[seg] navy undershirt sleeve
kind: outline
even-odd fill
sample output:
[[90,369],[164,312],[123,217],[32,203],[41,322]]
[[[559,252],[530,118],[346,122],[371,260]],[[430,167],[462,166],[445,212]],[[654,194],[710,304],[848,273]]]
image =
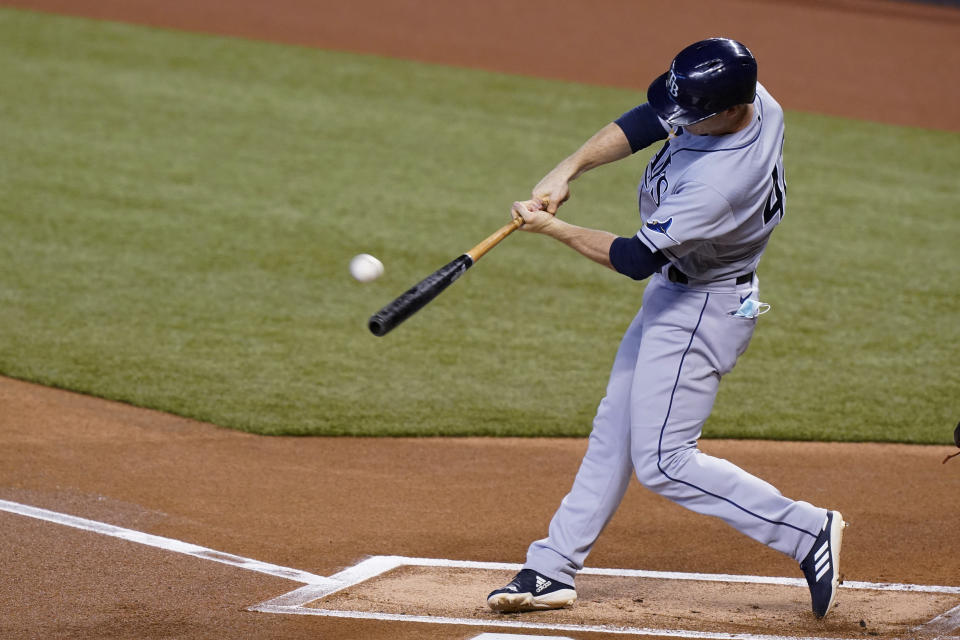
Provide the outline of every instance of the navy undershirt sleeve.
[[660,251],[652,252],[636,235],[630,238],[622,237],[616,238],[611,245],[609,252],[609,260],[616,271],[635,280],[641,280],[648,277],[665,265],[669,261]]
[[647,103],[643,103],[620,116],[615,122],[623,131],[629,142],[632,152],[645,148],[655,142],[666,139],[668,135],[652,106]]

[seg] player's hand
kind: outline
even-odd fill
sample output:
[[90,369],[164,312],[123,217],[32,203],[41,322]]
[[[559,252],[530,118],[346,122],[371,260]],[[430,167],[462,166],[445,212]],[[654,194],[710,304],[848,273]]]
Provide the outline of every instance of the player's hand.
[[551,214],[555,214],[560,205],[568,199],[570,195],[569,186],[569,179],[564,175],[558,171],[560,166],[542,179],[534,188],[532,194],[534,200],[543,204],[545,210]]
[[519,219],[523,220],[522,230],[538,233],[542,233],[546,227],[550,225],[554,219],[553,215],[544,210],[542,202],[538,200],[529,200],[521,202],[514,202],[511,211],[511,215],[514,220]]

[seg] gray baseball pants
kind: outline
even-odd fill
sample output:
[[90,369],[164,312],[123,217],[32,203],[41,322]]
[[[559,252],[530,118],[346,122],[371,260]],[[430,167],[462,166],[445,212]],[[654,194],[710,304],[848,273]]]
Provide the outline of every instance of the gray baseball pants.
[[671,282],[658,272],[648,282],[639,311],[620,343],[606,391],[595,417],[587,451],[573,485],[551,521],[547,537],[530,545],[525,566],[553,579],[571,585],[596,540],[620,504],[633,472],[643,486],[697,513],[719,517],[740,532],[800,561],[809,552],[826,516],[826,510],[784,497],[775,487],[727,461],[701,453],[696,444],[713,406],[721,376],[729,372],[750,342],[757,320],[732,316],[747,295],[756,300],[758,280],[739,286],[733,281],[683,285]]

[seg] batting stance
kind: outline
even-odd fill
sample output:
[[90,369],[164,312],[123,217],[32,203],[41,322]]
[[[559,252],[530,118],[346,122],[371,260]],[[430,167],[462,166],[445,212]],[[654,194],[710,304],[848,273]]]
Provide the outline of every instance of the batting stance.
[[[774,487],[726,461],[699,452],[697,442],[715,399],[720,381],[747,348],[762,308],[756,269],[770,235],[783,218],[786,192],[782,156],[784,121],[782,108],[757,81],[757,62],[744,44],[718,37],[694,43],[675,56],[669,70],[650,84],[645,102],[604,127],[536,184],[530,201],[513,203],[512,217],[524,219],[522,229],[554,237],[594,261],[637,280],[651,278],[643,294],[642,305],[619,345],[606,391],[595,418],[586,453],[572,487],[549,524],[548,537],[531,543],[524,567],[508,585],[489,594],[487,605],[498,612],[558,608],[575,601],[574,580],[597,538],[619,506],[633,472],[646,487],[698,513],[719,517],[739,531],[798,560],[809,585],[814,615],[824,617],[835,600],[839,577],[839,555],[844,524],[841,514],[785,497]],[[575,226],[552,216],[569,195],[569,183],[587,170],[624,158],[654,142],[666,140],[646,167],[638,189],[640,229],[632,238]]]

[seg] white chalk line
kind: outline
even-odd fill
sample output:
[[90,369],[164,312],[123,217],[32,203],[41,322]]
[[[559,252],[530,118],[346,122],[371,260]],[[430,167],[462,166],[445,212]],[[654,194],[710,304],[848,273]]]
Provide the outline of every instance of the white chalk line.
[[929,633],[937,633],[954,631],[960,628],[960,604],[958,606],[936,617],[928,622],[913,629],[915,631]]
[[[808,588],[805,579],[793,578],[731,574],[713,574],[585,567],[578,574],[583,575],[602,575],[618,577],[634,577],[660,579],[736,583],[762,584]],[[352,568],[358,570],[366,563],[370,563],[369,571],[373,571],[382,563],[386,571],[402,565],[451,568],[467,568],[487,570],[507,570],[518,571],[523,565],[514,563],[483,562],[395,556],[375,556],[356,565]],[[960,586],[944,586],[897,583],[881,583],[857,581],[846,581],[840,586],[847,589],[960,594]]]
[[533,630],[590,632],[617,635],[630,635],[684,638],[696,640],[845,640],[840,638],[832,638],[820,636],[808,637],[767,635],[668,629],[635,627],[618,627],[607,625],[594,625],[559,623],[545,623],[505,620],[497,620],[404,614],[395,614],[359,611],[347,611],[296,607],[292,608],[258,606],[250,609],[261,612],[384,621],[411,622],[465,626],[511,628]]
[[0,500],[0,510],[95,533],[220,563],[303,583],[318,584],[329,582],[329,578],[294,569],[266,563],[177,540],[145,533],[100,522],[5,500]]
[[[582,625],[539,623],[520,621],[493,621],[474,618],[455,618],[406,614],[396,614],[309,608],[305,605],[403,566],[410,566],[518,571],[523,565],[514,563],[486,562],[397,556],[372,556],[330,577],[330,582],[323,585],[310,585],[252,607],[248,610],[268,613],[335,617],[387,621],[420,622],[469,626],[493,626],[510,628],[558,631],[573,631],[689,638],[700,640],[832,640],[818,636],[813,638],[748,634],[717,633],[635,627],[615,627],[604,625]],[[663,579],[775,585],[807,588],[806,582],[801,579],[730,574],[708,574],[601,568],[583,568],[580,574]],[[847,589],[948,594],[960,594],[960,587],[908,584],[862,582],[846,581],[842,587]],[[946,632],[954,630],[952,612],[960,617],[960,606],[914,629],[923,632]],[[955,637],[941,637],[936,640],[960,640]]]
[[[283,596],[283,605],[303,604],[324,597],[402,566],[412,566],[490,570],[519,571],[523,565],[514,563],[487,562],[396,556],[372,556],[347,569],[329,577],[329,582],[300,590],[302,598],[287,598],[290,594]],[[760,584],[806,588],[805,579],[731,574],[712,574],[601,568],[586,567],[580,571],[580,575],[602,575],[606,576],[735,583]],[[895,583],[884,583],[845,581],[840,588],[865,590],[954,594],[960,594],[960,587]],[[282,604],[271,600],[268,604]]]
[[[249,608],[248,610],[273,613],[459,625],[607,633],[689,638],[699,640],[836,640],[822,637],[810,638],[787,636],[701,632],[696,631],[514,621],[494,621],[482,619],[317,609],[305,608],[304,605],[402,566],[415,566],[517,571],[522,565],[511,563],[482,562],[396,556],[373,556],[332,576],[326,577],[299,570],[263,562],[173,539],[137,531],[101,522],[0,499],[0,510],[198,558],[303,583],[305,586]],[[584,568],[580,573],[598,575],[799,586],[806,586],[804,581],[797,579],[725,574],[708,574],[635,570]],[[890,583],[846,582],[844,588],[873,590],[960,594],[960,587]],[[960,605],[915,629],[925,631],[953,631],[960,622]],[[956,635],[939,640],[960,640]]]
[[471,639],[472,640],[573,640],[572,638],[565,636],[522,635],[509,634],[483,633]]

